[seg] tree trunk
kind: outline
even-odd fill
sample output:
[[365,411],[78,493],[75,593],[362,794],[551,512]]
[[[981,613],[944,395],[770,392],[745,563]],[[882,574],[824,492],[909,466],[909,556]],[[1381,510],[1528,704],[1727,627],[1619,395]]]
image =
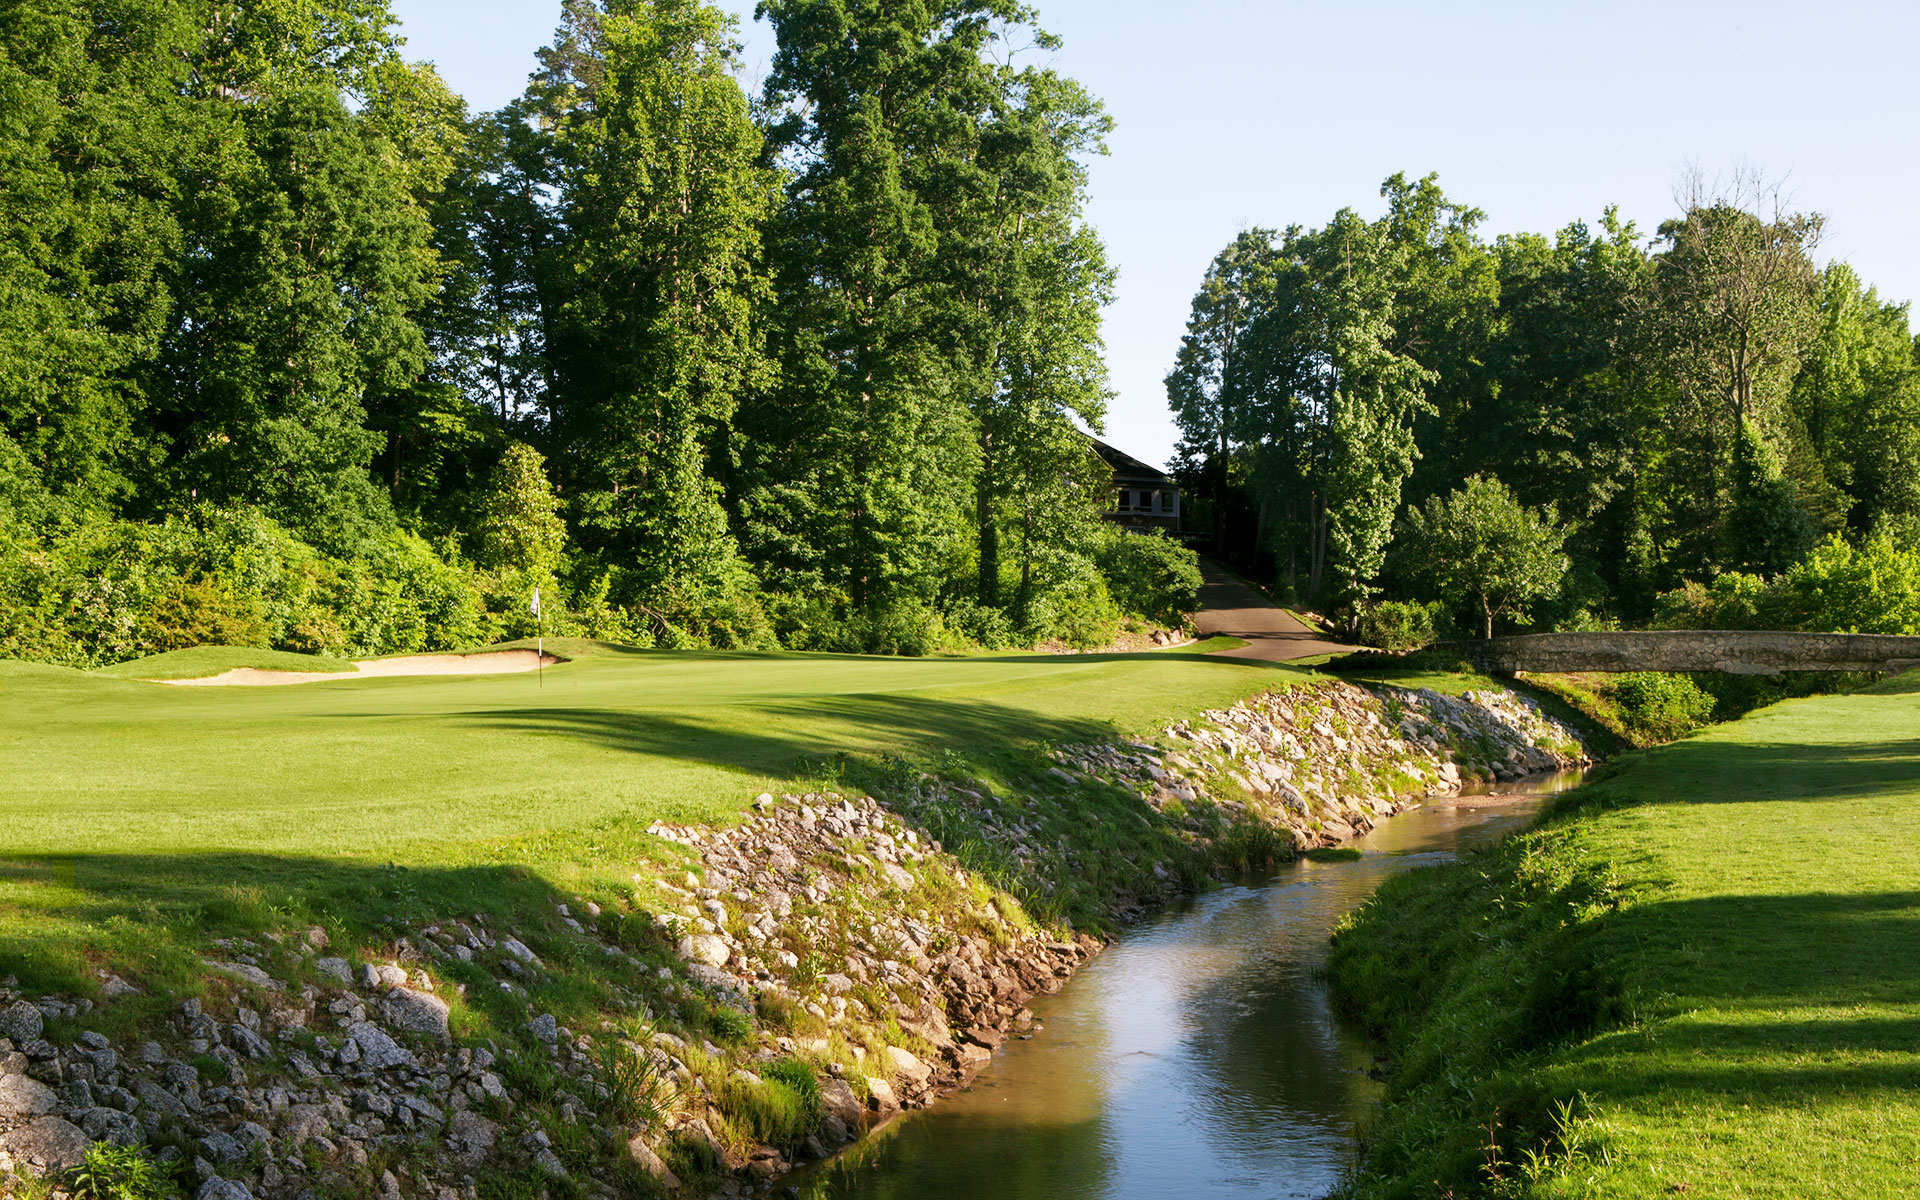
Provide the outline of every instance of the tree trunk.
[[981,605],[991,607],[998,606],[1000,559],[999,536],[992,509],[992,497],[987,474],[983,469],[976,485],[976,514],[979,553],[977,599]]

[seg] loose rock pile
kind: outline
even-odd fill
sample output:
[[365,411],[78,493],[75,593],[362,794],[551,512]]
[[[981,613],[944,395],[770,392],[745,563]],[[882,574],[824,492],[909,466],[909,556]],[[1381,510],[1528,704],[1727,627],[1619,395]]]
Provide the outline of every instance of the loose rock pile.
[[1337,844],[1371,829],[1376,821],[1428,795],[1457,793],[1466,778],[1504,780],[1577,766],[1590,761],[1577,732],[1543,713],[1533,701],[1510,692],[1485,690],[1454,698],[1427,689],[1363,688],[1339,682],[1259,696],[1165,731],[1173,750],[1144,743],[1068,747],[1055,755],[1070,770],[1137,791],[1159,811],[1181,811],[1205,802],[1234,816],[1285,829],[1296,851]]
[[[1085,814],[1085,788],[1125,802],[1105,812],[1184,841],[1197,862],[1226,828],[1264,826],[1300,849],[1343,841],[1420,795],[1458,790],[1467,776],[1508,778],[1585,761],[1577,736],[1510,692],[1474,692],[1465,697],[1336,683],[1261,696],[1165,730],[1163,739],[1065,747],[1031,796],[997,798],[981,783],[919,774],[879,801],[824,793],[759,797],[744,823],[725,829],[656,824],[649,831],[686,849],[686,871],[642,870],[616,912],[580,899],[557,905],[548,929],[494,929],[479,913],[401,928],[374,953],[332,954],[324,930],[217,941],[208,946],[207,990],[123,1045],[85,1028],[94,1002],[55,996],[28,999],[0,980],[0,1195],[12,1174],[61,1177],[96,1143],[144,1147],[194,1180],[198,1200],[308,1197],[334,1192],[473,1200],[486,1170],[563,1179],[592,1197],[627,1194],[634,1172],[669,1190],[684,1188],[668,1164],[696,1146],[719,1170],[716,1195],[737,1195],[763,1187],[805,1157],[823,1157],[899,1109],[918,1107],[977,1072],[1010,1037],[1032,1036],[1031,997],[1054,991],[1101,943],[1043,927],[967,864],[982,846],[1022,880],[1082,879],[1093,844],[1059,834],[1061,814]],[[778,1059],[814,1069],[826,1115],[798,1145],[759,1145],[726,1111],[729,1088],[759,1088]],[[617,1008],[592,1034],[570,1030],[532,1004],[546,982],[584,958],[619,980]],[[496,989],[527,1015],[501,1042],[452,1038],[450,1015],[468,985]],[[661,1030],[655,1020],[692,1004],[733,1011],[745,1034],[727,1047]],[[1192,886],[1192,876],[1151,863],[1137,892],[1111,899],[1123,915]],[[613,1111],[620,1062],[638,1063],[660,1086],[656,1108]],[[935,810],[973,843],[966,862],[924,833]],[[142,992],[116,975],[99,989],[109,1005]]]

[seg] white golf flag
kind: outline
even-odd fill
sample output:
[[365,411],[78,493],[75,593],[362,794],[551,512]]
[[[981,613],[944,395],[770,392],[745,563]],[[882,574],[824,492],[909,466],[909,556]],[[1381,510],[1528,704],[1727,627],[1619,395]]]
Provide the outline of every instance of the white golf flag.
[[533,615],[539,615],[541,610],[540,593],[537,587],[533,591],[529,611]]

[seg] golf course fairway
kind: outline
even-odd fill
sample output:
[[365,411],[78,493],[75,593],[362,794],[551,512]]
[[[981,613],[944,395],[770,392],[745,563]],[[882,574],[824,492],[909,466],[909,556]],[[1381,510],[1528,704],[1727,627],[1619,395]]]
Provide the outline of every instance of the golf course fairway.
[[[175,687],[128,677],[140,663],[101,674],[11,661],[0,669],[0,972],[49,989],[94,984],[92,960],[122,951],[152,960],[158,948],[253,924],[266,914],[377,920],[399,891],[426,894],[443,910],[500,903],[514,886],[570,884],[664,852],[644,830],[655,819],[726,824],[762,790],[816,783],[845,757],[966,755],[978,765],[1000,753],[1141,731],[1309,673],[1273,665],[1206,658],[1195,648],[1141,654],[900,659],[816,654],[635,650],[584,641],[548,640],[547,650],[569,660],[539,673],[353,679],[276,687]],[[260,654],[212,649],[165,657],[168,676],[217,673]],[[265,664],[298,670],[297,655]]]

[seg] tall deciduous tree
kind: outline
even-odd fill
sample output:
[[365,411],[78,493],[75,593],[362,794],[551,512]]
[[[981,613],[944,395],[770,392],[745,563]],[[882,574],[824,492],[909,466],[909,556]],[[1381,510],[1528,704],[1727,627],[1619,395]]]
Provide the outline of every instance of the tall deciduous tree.
[[380,518],[383,503],[368,470],[382,439],[366,427],[368,395],[410,387],[425,366],[425,342],[413,317],[428,299],[433,271],[425,227],[402,179],[389,170],[382,140],[326,87],[303,82],[229,115],[218,136],[191,169],[184,207],[188,237],[178,288],[178,316],[164,360],[182,486],[205,498],[249,501],[311,538],[337,545]]
[[176,164],[183,146],[191,144],[202,116],[188,91],[191,60],[203,37],[188,6],[87,5],[41,0],[6,0],[0,9],[0,294],[0,435],[17,442],[22,455],[8,460],[84,505],[103,505],[122,498],[158,467],[147,425],[150,392],[143,377],[165,327],[172,304],[170,273],[179,252]]
[[1656,256],[1639,335],[1640,350],[1672,388],[1665,410],[1670,444],[1662,459],[1661,485],[1665,491],[1674,561],[1685,571],[1713,570],[1728,564],[1735,538],[1728,524],[1736,476],[1747,470],[1737,462],[1748,426],[1769,442],[1783,441],[1782,419],[1801,360],[1817,334],[1818,275],[1808,255],[1820,237],[1822,217],[1787,211],[1779,190],[1745,169],[1721,190],[1694,176],[1685,185],[1682,216],[1660,226],[1664,249]]
[[1174,367],[1165,380],[1169,404],[1182,437],[1178,453],[1191,473],[1203,481],[1213,508],[1216,553],[1226,545],[1229,480],[1233,447],[1250,439],[1254,389],[1269,363],[1254,341],[1262,314],[1271,303],[1280,264],[1272,230],[1252,229],[1242,233],[1215,257],[1192,302],[1187,327]]
[[1043,68],[1000,69],[999,94],[981,132],[973,202],[966,220],[948,228],[950,248],[943,253],[964,303],[964,347],[975,368],[970,400],[981,464],[975,482],[978,602],[1000,604],[1003,533],[1010,539],[1016,571],[1015,608],[1023,612],[1035,589],[1035,565],[1044,550],[1083,545],[1107,497],[1108,480],[1076,424],[1099,428],[1108,396],[1099,314],[1110,295],[1113,276],[1097,236],[1081,222],[1087,176],[1082,156],[1101,152],[1110,123],[1099,103],[1076,83]]

